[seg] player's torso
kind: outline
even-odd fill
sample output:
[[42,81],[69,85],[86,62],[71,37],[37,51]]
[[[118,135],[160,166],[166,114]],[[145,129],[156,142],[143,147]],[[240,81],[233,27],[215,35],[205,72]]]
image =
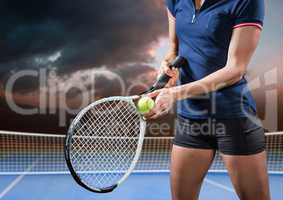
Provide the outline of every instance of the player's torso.
[[[179,84],[184,84],[201,79],[225,66],[227,62],[228,52],[235,22],[234,12],[235,12],[235,5],[238,0],[206,0],[200,10],[195,10],[194,0],[177,0],[175,5],[176,25],[176,30],[179,41],[179,54],[187,59],[190,64],[188,67],[181,69],[181,73]],[[217,92],[206,98],[196,99],[191,99],[180,101],[178,105],[178,113],[184,116],[199,118],[205,118],[213,112],[217,116],[226,118],[238,116],[243,116],[243,108],[241,104],[243,96],[245,97],[244,107],[255,110],[255,103],[249,91],[244,94],[242,92],[247,84],[245,78],[237,84],[233,86]],[[214,109],[216,111],[210,111]]]
[[[189,56],[189,61],[205,67],[209,67],[207,73],[210,73],[225,65],[227,60],[228,50],[232,34],[234,22],[233,15],[233,10],[234,0],[226,1],[228,0],[209,0],[205,1],[200,10],[196,10],[193,0],[178,0],[175,7],[176,15],[176,30],[180,45],[180,54]],[[207,75],[200,72],[200,77],[195,77],[198,78]]]

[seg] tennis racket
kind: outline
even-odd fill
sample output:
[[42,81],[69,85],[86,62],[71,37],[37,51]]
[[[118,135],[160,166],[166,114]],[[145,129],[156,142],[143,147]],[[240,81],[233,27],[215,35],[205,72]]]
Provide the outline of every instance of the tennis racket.
[[[147,123],[143,120],[143,116],[138,112],[134,101],[134,97],[111,97],[96,101],[85,108],[78,114],[71,124],[66,137],[64,150],[66,162],[71,174],[77,183],[91,192],[103,193],[111,192],[125,181],[134,169],[141,153]],[[164,87],[170,79],[169,75],[162,74],[153,86],[141,94],[141,96],[153,91]],[[175,61],[171,63],[170,68],[179,68],[187,63],[183,57],[177,57]]]

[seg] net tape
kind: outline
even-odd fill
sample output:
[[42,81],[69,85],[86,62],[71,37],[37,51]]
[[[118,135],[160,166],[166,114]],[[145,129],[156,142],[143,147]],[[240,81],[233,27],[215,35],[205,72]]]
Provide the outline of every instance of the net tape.
[[[69,172],[65,163],[63,148],[65,136],[61,135],[35,134],[26,133],[8,132],[0,131],[0,174],[64,174]],[[144,142],[142,154],[135,169],[136,172],[168,172],[170,163],[170,151],[172,144],[172,137],[147,137]],[[268,157],[268,169],[270,173],[283,173],[283,133],[268,133],[266,137]],[[224,165],[218,153],[210,170],[218,172],[226,171]]]

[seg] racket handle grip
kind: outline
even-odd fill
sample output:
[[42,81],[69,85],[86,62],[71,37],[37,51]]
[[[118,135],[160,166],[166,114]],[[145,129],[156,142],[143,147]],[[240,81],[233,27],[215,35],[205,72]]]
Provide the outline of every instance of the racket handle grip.
[[[165,74],[162,74],[154,84],[153,87],[154,89],[152,90],[157,90],[163,88],[164,88],[171,78],[170,76],[164,73]],[[183,65],[187,64],[187,60],[184,57],[178,56],[169,66],[170,69],[174,68],[178,68],[177,69],[182,67]]]

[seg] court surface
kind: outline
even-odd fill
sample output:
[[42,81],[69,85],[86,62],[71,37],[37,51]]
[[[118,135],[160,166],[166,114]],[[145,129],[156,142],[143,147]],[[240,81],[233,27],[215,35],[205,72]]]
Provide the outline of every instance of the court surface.
[[[170,154],[172,137],[145,138],[142,154],[135,169],[136,170],[124,184],[112,193],[106,194],[98,194],[90,192],[79,186],[70,175],[65,162],[63,150],[65,135],[57,135],[0,131],[0,200],[88,200],[92,199],[97,200],[170,200],[169,174]],[[217,154],[203,185],[201,193],[200,200],[231,200],[238,199],[234,191],[231,183],[219,154]],[[268,167],[272,200],[278,200],[282,199],[283,184],[283,133],[272,133],[266,135],[268,158]]]
[[[64,199],[73,200],[91,200],[89,199],[101,200],[170,200],[169,175],[168,173],[144,173],[142,174],[133,174],[122,186],[112,193],[108,194],[97,194],[86,191],[75,183],[70,175],[23,175],[4,175],[0,176],[0,200],[60,200]],[[231,200],[238,199],[232,187],[230,180],[226,173],[209,173],[207,176],[202,188],[200,200],[212,200],[216,199]],[[282,199],[283,184],[283,175],[278,174],[276,175],[270,175],[270,182],[272,197],[273,200],[278,200]]]

